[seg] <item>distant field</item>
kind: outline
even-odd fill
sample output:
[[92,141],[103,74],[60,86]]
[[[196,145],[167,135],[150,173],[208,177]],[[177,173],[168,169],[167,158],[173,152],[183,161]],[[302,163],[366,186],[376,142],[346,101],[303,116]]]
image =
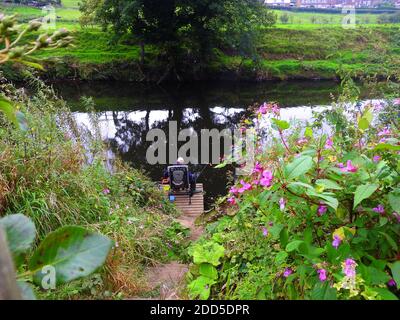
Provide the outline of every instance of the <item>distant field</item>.
[[[314,26],[321,27],[322,24],[327,26],[334,25],[341,25],[345,14],[322,13],[306,12],[294,12],[283,10],[274,9],[273,11],[277,14],[278,18],[277,23],[280,27],[285,26],[290,28],[294,27],[307,25],[310,29]],[[380,14],[357,14],[356,10],[355,16],[357,24],[365,25],[366,24],[377,24],[377,19]],[[286,14],[289,19],[287,23],[282,23],[280,17]]]

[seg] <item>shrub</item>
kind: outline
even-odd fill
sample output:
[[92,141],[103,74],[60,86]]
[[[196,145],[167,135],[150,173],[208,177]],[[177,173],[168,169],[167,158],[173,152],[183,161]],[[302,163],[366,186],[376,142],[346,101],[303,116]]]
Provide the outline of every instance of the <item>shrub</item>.
[[[274,103],[264,104],[257,110],[254,125],[258,131],[257,162],[251,175],[232,186],[225,200],[230,204],[223,210],[224,216],[207,227],[208,233],[201,243],[223,246],[224,255],[205,281],[200,268],[205,262],[194,259],[189,278],[191,282],[188,288],[192,295],[200,298],[249,299],[395,299],[399,298],[400,272],[399,242],[400,238],[400,169],[398,111],[399,99],[392,99],[379,103],[354,103],[354,92],[347,87],[345,93],[332,108],[314,114],[312,124],[295,121],[291,123],[281,120],[279,107]],[[243,125],[243,131],[253,122],[247,120]],[[193,283],[195,277],[200,277],[201,283]]]

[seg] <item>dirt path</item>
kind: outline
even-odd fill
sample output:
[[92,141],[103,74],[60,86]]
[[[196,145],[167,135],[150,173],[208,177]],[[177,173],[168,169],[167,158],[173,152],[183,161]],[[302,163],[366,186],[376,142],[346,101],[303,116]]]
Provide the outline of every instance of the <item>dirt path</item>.
[[[147,275],[147,280],[149,288],[149,292],[159,289],[160,295],[154,299],[167,300],[180,300],[180,293],[185,283],[185,275],[188,270],[188,265],[174,261],[166,264],[162,264],[149,268],[146,273]],[[193,241],[197,240],[203,232],[203,228],[195,225],[198,215],[183,214],[176,220],[185,227],[190,229],[190,235],[189,239]]]

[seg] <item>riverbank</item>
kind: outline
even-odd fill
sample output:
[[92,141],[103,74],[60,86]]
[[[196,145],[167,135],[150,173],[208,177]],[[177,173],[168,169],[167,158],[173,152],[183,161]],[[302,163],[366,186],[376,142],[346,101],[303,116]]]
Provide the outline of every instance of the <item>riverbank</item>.
[[[117,80],[141,82],[156,82],[161,79],[186,81],[201,80],[228,80],[255,81],[309,79],[321,79],[330,80],[339,78],[344,73],[350,73],[355,79],[372,75],[387,77],[400,72],[400,39],[398,35],[399,27],[395,25],[388,26],[358,27],[354,29],[345,29],[338,27],[307,29],[297,29],[275,28],[266,30],[262,43],[258,48],[259,60],[255,61],[241,57],[235,54],[216,49],[214,58],[205,65],[192,64],[183,62],[176,71],[163,78],[166,73],[166,63],[159,58],[160,52],[156,47],[148,47],[145,65],[139,65],[139,48],[126,40],[114,45],[109,44],[110,35],[95,28],[86,30],[76,29],[72,32],[75,39],[75,47],[66,49],[62,48],[41,53],[37,57],[45,59],[45,70],[41,75],[47,79],[106,80]],[[19,79],[18,71],[6,67],[5,73],[10,78]]]

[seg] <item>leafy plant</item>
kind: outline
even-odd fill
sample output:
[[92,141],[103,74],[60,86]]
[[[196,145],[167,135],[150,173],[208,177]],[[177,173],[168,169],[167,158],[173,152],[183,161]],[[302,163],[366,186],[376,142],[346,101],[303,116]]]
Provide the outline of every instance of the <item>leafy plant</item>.
[[[398,105],[400,100],[391,98],[378,103],[361,103],[354,98],[354,90],[345,87],[344,93],[332,107],[322,112],[314,113],[313,123],[287,122],[279,117],[280,112],[275,103],[264,103],[254,114],[255,127],[258,132],[256,162],[250,176],[244,177],[231,188],[226,199],[231,204],[223,209],[222,218],[209,227],[207,236],[192,247],[193,266],[188,287],[199,298],[280,299],[359,299],[390,300],[400,298],[399,286],[400,196],[400,167],[398,114],[391,111]],[[244,131],[254,122],[245,120],[241,125]]]
[[0,219],[0,227],[4,229],[9,247],[17,267],[25,269],[23,265],[26,257],[28,257],[28,263],[26,271],[17,276],[18,284],[24,297],[28,299],[34,298],[33,291],[27,282],[32,282],[38,286],[48,285],[54,287],[87,276],[94,272],[103,265],[112,245],[112,241],[109,238],[97,233],[91,232],[79,226],[67,226],[50,233],[32,253],[30,252],[34,243],[36,231],[33,222],[26,216],[20,214],[8,215]]

